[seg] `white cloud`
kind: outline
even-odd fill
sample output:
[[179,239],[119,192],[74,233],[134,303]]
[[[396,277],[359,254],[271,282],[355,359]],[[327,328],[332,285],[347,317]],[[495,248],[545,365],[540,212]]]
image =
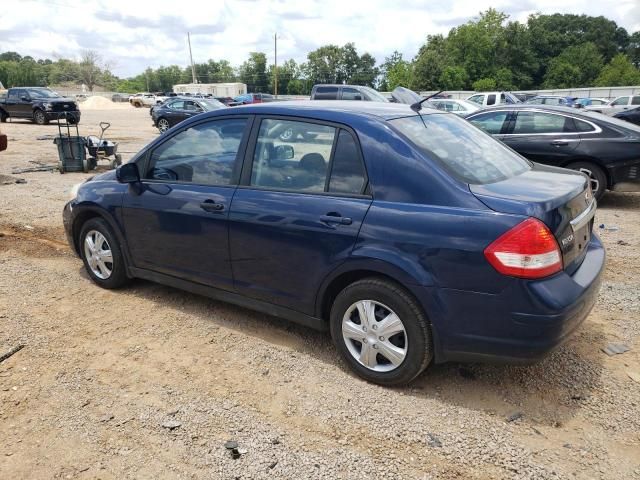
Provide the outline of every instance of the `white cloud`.
[[200,62],[210,59],[228,59],[234,66],[242,63],[251,51],[263,51],[273,62],[273,33],[278,32],[278,55],[281,60],[293,58],[297,61],[304,61],[308,52],[322,45],[354,42],[360,53],[369,52],[381,61],[394,50],[402,52],[407,59],[413,57],[428,34],[445,33],[452,27],[468,20],[490,7],[509,13],[514,20],[525,21],[528,15],[534,12],[603,15],[615,21],[630,32],[640,30],[640,2],[636,0],[566,0],[560,3],[555,0],[435,0],[404,0],[400,6],[386,0],[307,0],[303,2],[290,0],[230,0],[211,2],[189,2],[177,3],[173,0],[99,0],[79,2],[72,0],[3,0],[3,13],[0,17],[0,52],[10,50],[39,58],[60,56],[77,57],[82,49],[95,49],[115,65],[114,72],[121,76],[135,75],[146,67],[175,64],[188,65],[187,31],[191,31],[194,60]]

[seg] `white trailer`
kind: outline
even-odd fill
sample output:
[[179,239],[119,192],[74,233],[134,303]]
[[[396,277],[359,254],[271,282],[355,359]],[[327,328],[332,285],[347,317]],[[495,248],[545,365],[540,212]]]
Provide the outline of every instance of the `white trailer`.
[[179,84],[173,86],[173,92],[180,94],[188,93],[195,94],[209,94],[220,97],[234,97],[248,93],[247,92],[247,86],[243,83],[236,82],[232,83],[213,83],[207,84],[203,83],[193,84]]

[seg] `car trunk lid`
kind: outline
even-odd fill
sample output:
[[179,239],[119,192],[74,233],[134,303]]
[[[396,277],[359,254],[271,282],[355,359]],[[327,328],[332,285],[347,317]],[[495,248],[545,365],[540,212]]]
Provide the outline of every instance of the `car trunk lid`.
[[596,204],[591,191],[588,177],[578,172],[538,164],[534,164],[532,169],[503,181],[480,185],[470,185],[471,192],[486,205],[495,211],[537,218],[546,224],[555,237],[562,253],[564,269],[570,274],[580,265],[586,253],[586,246],[590,241]]

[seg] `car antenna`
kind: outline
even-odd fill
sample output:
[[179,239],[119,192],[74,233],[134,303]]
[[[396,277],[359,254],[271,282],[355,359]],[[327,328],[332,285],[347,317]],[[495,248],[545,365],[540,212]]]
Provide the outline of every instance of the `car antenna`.
[[436,93],[432,94],[417,102],[410,105],[410,108],[417,113],[422,109],[422,104],[426,101],[438,95],[444,91],[441,90]]
[[420,111],[422,108],[422,104],[426,101],[442,93],[442,91],[438,91],[438,92],[429,96],[428,96],[421,100],[410,105],[411,110],[412,110],[418,114],[426,130],[427,126],[421,114],[420,115]]

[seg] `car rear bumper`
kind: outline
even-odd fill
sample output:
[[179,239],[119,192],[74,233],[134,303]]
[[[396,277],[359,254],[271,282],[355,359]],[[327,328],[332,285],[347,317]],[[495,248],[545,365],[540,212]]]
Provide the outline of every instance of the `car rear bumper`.
[[587,317],[594,305],[600,288],[605,262],[605,251],[598,237],[594,233],[582,264],[571,276],[564,272],[542,280],[535,281],[515,279],[510,287],[498,294],[490,294],[449,289],[437,289],[429,288],[423,300],[433,324],[437,361],[486,361],[504,363],[530,363],[539,359],[564,342],[580,325]]

